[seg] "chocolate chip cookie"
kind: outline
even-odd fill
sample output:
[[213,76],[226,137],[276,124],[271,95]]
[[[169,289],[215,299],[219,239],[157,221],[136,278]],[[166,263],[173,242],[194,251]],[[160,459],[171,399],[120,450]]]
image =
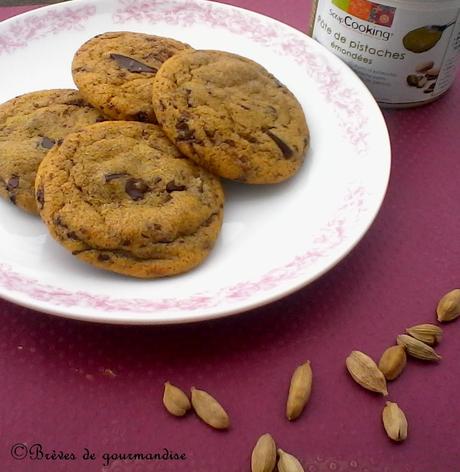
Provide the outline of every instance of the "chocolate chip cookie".
[[179,51],[191,48],[187,45],[172,39],[138,33],[126,32],[108,32],[94,37],[87,42],[76,52],[72,66],[73,78],[83,97],[107,116],[119,120],[132,120],[144,122],[156,122],[151,100],[152,80],[163,62]]
[[104,120],[103,116],[95,109],[82,99],[77,90],[57,89],[30,93],[20,96],[0,105],[0,195],[28,212],[37,213],[34,195],[34,186],[36,172],[40,163],[49,150],[71,132],[76,131],[85,126]]
[[224,196],[219,179],[184,157],[166,137],[157,125],[123,121],[95,124],[80,132],[69,135],[60,146],[53,149],[40,165],[36,181],[36,200],[43,220],[54,238],[79,259],[103,269],[136,277],[149,278],[161,277],[185,272],[202,262],[213,246],[222,225]]
[[153,105],[158,120],[167,135],[185,155],[217,175],[238,181],[255,184],[275,183],[285,180],[297,172],[304,160],[305,153],[309,143],[309,132],[304,114],[299,103],[292,93],[262,66],[248,59],[228,52],[191,50],[175,55],[165,62],[156,75],[153,87]]

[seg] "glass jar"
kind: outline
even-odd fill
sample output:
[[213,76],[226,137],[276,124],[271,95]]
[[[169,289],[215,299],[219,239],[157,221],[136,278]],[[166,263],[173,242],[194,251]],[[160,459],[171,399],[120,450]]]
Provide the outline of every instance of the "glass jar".
[[380,105],[390,107],[408,107],[420,105],[434,101],[447,92],[455,79],[456,67],[460,58],[460,0],[379,0],[379,3],[366,0],[315,0],[312,15],[310,33],[312,37],[343,60],[352,68],[368,87]]

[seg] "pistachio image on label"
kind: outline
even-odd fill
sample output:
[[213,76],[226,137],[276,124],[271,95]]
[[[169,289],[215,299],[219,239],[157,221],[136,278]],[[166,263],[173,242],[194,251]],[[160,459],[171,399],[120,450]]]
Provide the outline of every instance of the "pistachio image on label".
[[424,89],[424,93],[429,94],[427,93],[432,93],[434,91],[436,84],[436,82],[432,82],[428,87]]
[[408,50],[415,53],[423,53],[433,48],[438,43],[442,36],[444,30],[453,25],[456,22],[452,22],[445,25],[430,25],[418,28],[407,33],[403,39],[403,45]]
[[408,85],[414,87],[423,88],[427,82],[427,78],[423,75],[419,74],[412,74],[408,75],[406,80]]
[[425,73],[434,67],[434,62],[432,61],[426,61],[419,64],[418,65],[415,70],[418,73]]

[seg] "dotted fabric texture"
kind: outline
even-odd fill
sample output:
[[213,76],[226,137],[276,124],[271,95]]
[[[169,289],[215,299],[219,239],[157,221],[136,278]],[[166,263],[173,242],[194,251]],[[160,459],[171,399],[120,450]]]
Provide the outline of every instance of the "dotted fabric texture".
[[[389,386],[389,399],[399,403],[409,420],[409,438],[402,446],[390,443],[380,421],[385,399],[359,388],[345,371],[345,359],[351,350],[359,349],[378,359],[399,333],[412,324],[435,321],[434,309],[441,294],[460,285],[460,76],[449,94],[431,105],[417,109],[384,112],[392,140],[393,160],[390,186],[380,214],[363,240],[343,262],[309,287],[271,305],[227,319],[191,325],[162,327],[128,327],[86,324],[40,314],[4,301],[0,302],[0,470],[4,472],[105,471],[128,472],[248,472],[252,447],[260,435],[270,431],[281,448],[298,456],[307,472],[337,471],[382,472],[454,472],[460,470],[460,455],[457,435],[460,418],[459,400],[460,320],[444,326],[444,338],[437,351],[444,357],[438,366],[410,360],[404,374]],[[160,403],[165,379],[187,390],[193,385],[213,393],[227,409],[233,424],[228,432],[213,431],[191,414],[179,420],[168,415]],[[291,424],[283,416],[291,370],[309,358],[315,375],[312,396],[303,417]],[[309,0],[270,1],[260,0],[242,0],[229,2],[273,16],[305,31],[311,5]],[[81,456],[85,447],[98,455],[95,461],[36,460],[13,460],[9,451],[15,443],[41,443],[46,452],[65,451]],[[188,455],[185,462],[115,462],[104,468],[103,452],[157,452],[165,448]],[[0,20],[16,11],[0,9]]]

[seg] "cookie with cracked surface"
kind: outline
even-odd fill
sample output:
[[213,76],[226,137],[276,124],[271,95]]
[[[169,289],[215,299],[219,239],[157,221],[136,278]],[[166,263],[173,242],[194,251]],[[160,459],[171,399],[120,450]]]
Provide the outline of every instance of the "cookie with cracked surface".
[[68,134],[78,130],[85,126],[104,120],[103,116],[95,109],[82,99],[77,90],[65,89],[57,89],[33,92],[15,98],[0,105],[0,194],[3,198],[8,199],[19,207],[31,213],[38,213],[35,202],[34,191],[35,175],[40,163],[49,150],[58,143]]
[[167,135],[185,155],[217,175],[238,181],[255,184],[278,183],[295,174],[302,165],[309,142],[309,133],[305,117],[300,104],[291,92],[262,66],[246,58],[228,52],[192,50],[174,56],[164,63],[155,77],[153,88],[153,103],[157,119]]
[[118,120],[130,120],[146,122],[156,122],[151,100],[151,91],[153,78],[163,62],[178,52],[191,47],[183,43],[172,39],[140,33],[124,32],[108,32],[96,36],[83,44],[75,54],[72,65],[72,72],[75,83],[86,100],[110,118]]
[[98,123],[68,136],[61,145],[50,152],[40,166],[36,181],[36,197],[42,218],[54,238],[81,260],[103,269],[136,277],[152,278],[178,274],[197,266],[211,251],[222,225],[224,196],[219,179],[184,157],[167,138],[157,125],[128,121]]

